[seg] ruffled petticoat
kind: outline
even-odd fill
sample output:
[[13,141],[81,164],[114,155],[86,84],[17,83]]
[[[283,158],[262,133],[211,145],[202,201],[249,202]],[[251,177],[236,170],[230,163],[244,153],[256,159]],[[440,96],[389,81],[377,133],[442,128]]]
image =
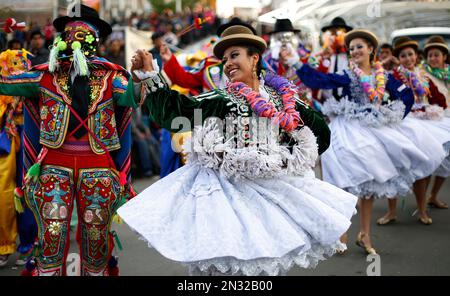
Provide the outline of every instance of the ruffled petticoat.
[[415,139],[427,132],[422,128],[415,132],[408,129],[412,133],[408,134],[403,130],[412,126],[409,121],[405,119],[405,127],[403,122],[380,126],[376,127],[342,115],[332,118],[330,126],[332,136],[330,148],[322,155],[322,163],[324,180],[358,196],[362,198],[393,198],[406,195],[410,190],[413,182],[438,166],[444,158],[444,153],[442,147],[432,137],[428,139],[426,135],[423,137],[430,141],[430,147],[435,149],[433,154],[428,153],[429,150],[417,145]]
[[[180,262],[188,266],[191,274],[267,275],[284,274],[295,265],[305,268],[315,267],[319,261],[324,260],[339,250],[343,250],[347,247],[339,242],[339,237],[349,229],[351,216],[355,214],[356,197],[330,184],[315,178],[313,170],[304,171],[302,176],[280,175],[276,177],[252,178],[242,175],[236,178],[227,175],[232,171],[204,166],[214,161],[205,161],[206,153],[202,157],[192,158],[190,163],[155,183],[119,209],[118,213],[130,227],[138,233],[153,247],[164,256],[172,260]],[[272,161],[278,161],[273,156]],[[242,155],[236,157],[243,159]]]
[[449,172],[449,168],[450,132],[450,118],[446,117],[443,117],[431,119],[420,119],[412,114],[406,117],[398,127],[399,131],[413,141],[418,148],[430,159],[426,164],[420,165],[419,169],[414,172],[415,179],[418,180],[433,174],[448,176]]
[[[444,149],[447,155],[447,156],[441,164],[433,174],[434,175],[445,178],[450,177],[450,141],[449,143],[448,141],[444,143]],[[445,116],[442,120],[434,122],[429,121],[429,123],[439,128],[439,130],[443,133],[442,138],[443,139],[447,138],[448,139],[450,132],[450,109],[448,108],[444,111]]]
[[446,150],[447,154],[447,156],[436,171],[434,173],[435,176],[446,178],[450,176],[450,143],[448,142],[444,145],[444,149]]

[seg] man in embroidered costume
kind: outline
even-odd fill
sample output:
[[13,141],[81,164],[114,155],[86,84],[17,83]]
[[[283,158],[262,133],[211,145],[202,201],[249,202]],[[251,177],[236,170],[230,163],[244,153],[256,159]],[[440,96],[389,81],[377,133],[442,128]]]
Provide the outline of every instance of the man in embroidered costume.
[[117,208],[135,195],[129,183],[131,132],[130,121],[131,107],[135,107],[133,86],[129,82],[130,76],[124,68],[94,56],[99,39],[108,36],[112,31],[111,26],[99,18],[95,10],[83,5],[77,4],[80,9],[73,5],[68,12],[74,17],[66,16],[55,19],[53,25],[60,34],[56,39],[50,54],[49,63],[38,65],[29,72],[18,76],[0,77],[0,94],[26,96],[25,127],[24,144],[26,148],[24,165],[28,172],[24,182],[24,196],[38,223],[38,236],[35,266],[31,260],[27,266],[27,272],[33,275],[65,275],[65,259],[68,253],[70,240],[69,227],[73,206],[76,199],[79,222],[76,239],[80,245],[81,275],[113,275],[118,273],[115,258],[111,256],[114,245],[110,227]]

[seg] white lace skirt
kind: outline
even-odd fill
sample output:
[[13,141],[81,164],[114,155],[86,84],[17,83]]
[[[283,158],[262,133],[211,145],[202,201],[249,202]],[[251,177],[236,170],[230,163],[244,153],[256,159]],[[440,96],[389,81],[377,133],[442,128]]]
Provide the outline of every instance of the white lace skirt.
[[447,156],[446,157],[439,167],[433,174],[437,176],[446,178],[450,176],[450,139],[449,141],[450,135],[450,109],[447,109],[446,117],[439,121],[433,122],[435,121],[428,121],[429,124],[433,125],[439,129],[440,133],[439,138],[442,134],[441,142],[445,142],[443,145]]
[[197,163],[191,163],[179,169],[151,186],[119,209],[118,213],[130,227],[138,233],[153,247],[164,256],[187,265],[193,270],[211,274],[215,271],[224,274],[255,275],[281,275],[295,265],[305,268],[315,267],[319,261],[347,247],[339,242],[340,236],[346,232],[351,224],[350,219],[356,212],[355,208],[357,197],[316,178],[312,172],[304,177],[285,177],[269,179],[234,179],[225,177],[215,170],[203,167]]
[[435,171],[433,175],[440,177],[446,178],[450,176],[450,144],[448,141],[444,146],[446,153],[447,151],[447,156],[436,171]]
[[418,119],[408,115],[401,123],[398,128],[399,131],[413,141],[418,148],[430,159],[426,164],[418,164],[415,173],[416,180],[435,174],[447,177],[450,173],[450,158],[449,154],[450,150],[450,118],[444,117],[437,120]]
[[[401,124],[389,126],[371,127],[361,124],[358,120],[346,119],[341,115],[332,119],[330,126],[331,132],[331,143],[329,148],[322,156],[322,163],[324,180],[356,195],[362,198],[393,198],[406,195],[410,190],[412,183],[437,166],[443,160],[444,154],[442,147],[434,141],[436,149],[433,154],[428,153],[416,144],[415,138],[419,138],[419,134],[407,135],[402,129]],[[424,132],[421,128],[419,132]]]

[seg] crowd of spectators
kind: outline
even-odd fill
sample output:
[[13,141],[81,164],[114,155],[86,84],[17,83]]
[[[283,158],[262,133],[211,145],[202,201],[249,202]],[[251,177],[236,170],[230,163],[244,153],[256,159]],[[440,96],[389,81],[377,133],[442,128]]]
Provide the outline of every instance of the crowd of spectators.
[[[170,9],[166,9],[160,14],[154,11],[149,14],[151,15],[143,15],[133,14],[127,21],[127,25],[142,30],[157,32],[162,32],[165,36],[165,42],[175,45],[182,48],[190,44],[195,41],[205,37],[216,31],[221,22],[220,18],[217,17],[211,8],[197,4],[192,9],[187,7],[180,13],[175,13]],[[192,24],[197,17],[206,21],[200,30],[193,30],[181,36],[176,35],[178,32]]]

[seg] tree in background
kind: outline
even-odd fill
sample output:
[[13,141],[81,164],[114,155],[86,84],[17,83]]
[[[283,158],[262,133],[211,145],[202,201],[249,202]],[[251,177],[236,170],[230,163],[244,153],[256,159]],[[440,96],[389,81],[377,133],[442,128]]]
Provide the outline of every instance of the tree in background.
[[[175,12],[176,6],[176,0],[148,0],[152,6],[152,7],[156,12],[161,13],[166,9],[170,9]],[[194,7],[194,5],[201,1],[195,0],[181,0],[183,9],[186,7]]]

